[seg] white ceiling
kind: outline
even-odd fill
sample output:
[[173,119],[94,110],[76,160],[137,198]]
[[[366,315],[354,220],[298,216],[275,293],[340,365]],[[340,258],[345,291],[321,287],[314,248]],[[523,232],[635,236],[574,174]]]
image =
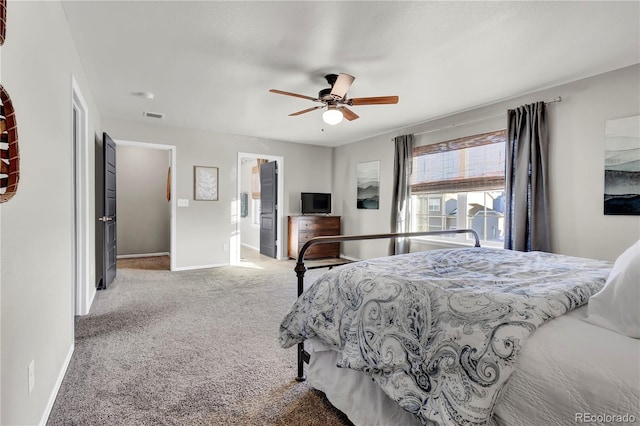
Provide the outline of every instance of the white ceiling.
[[[640,2],[626,2],[484,2],[379,2],[165,1],[120,2],[116,1],[64,1],[63,6],[101,116],[302,143],[337,146],[456,112],[623,67],[640,62]],[[343,72],[356,76],[348,97],[399,95],[399,104],[351,107],[361,118],[333,126],[323,124],[320,109],[294,118],[287,115],[319,104],[307,100],[269,93],[271,88],[312,96],[328,86],[323,75]],[[145,110],[167,114],[162,122],[142,116]],[[154,101],[131,96],[131,92],[154,92]]]

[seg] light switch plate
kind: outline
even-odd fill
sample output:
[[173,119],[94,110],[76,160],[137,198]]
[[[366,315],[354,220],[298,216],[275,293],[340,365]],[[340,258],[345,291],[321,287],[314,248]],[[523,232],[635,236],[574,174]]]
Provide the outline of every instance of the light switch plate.
[[189,200],[187,199],[178,199],[177,202],[177,206],[180,207],[188,207],[189,205]]

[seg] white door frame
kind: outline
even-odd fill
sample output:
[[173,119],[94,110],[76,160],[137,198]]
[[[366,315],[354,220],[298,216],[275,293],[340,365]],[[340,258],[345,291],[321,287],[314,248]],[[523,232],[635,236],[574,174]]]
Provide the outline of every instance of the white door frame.
[[[71,250],[75,255],[72,259],[73,304],[75,315],[84,315],[88,314],[95,292],[90,289],[89,244],[89,178],[88,174],[89,152],[88,108],[75,77],[72,74],[71,113],[72,157],[73,161],[72,168],[72,207],[75,211],[75,221],[72,216],[72,243],[75,247]],[[72,138],[75,130],[73,116],[75,110],[78,115],[78,126],[77,139]]]
[[156,149],[169,151],[170,157],[171,178],[170,187],[170,207],[171,211],[170,224],[170,271],[176,271],[176,198],[175,194],[176,190],[176,178],[177,174],[176,163],[176,153],[177,149],[175,145],[170,145],[124,140],[114,140],[117,146],[132,146],[141,148]]
[[277,198],[277,226],[276,241],[277,247],[276,251],[278,260],[284,259],[284,251],[285,245],[283,239],[283,230],[284,222],[283,218],[284,204],[284,157],[271,155],[250,153],[238,152],[237,163],[237,188],[235,212],[235,216],[236,232],[231,238],[230,245],[230,264],[235,265],[240,264],[241,252],[241,192],[242,166],[241,162],[243,158],[264,159],[277,162],[278,169]]

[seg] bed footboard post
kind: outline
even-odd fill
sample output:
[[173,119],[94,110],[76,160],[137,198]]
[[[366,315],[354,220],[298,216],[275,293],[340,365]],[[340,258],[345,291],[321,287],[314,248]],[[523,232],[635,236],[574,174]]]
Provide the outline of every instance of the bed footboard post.
[[[304,291],[304,276],[307,269],[306,268],[303,261],[304,251],[302,251],[299,255],[295,270],[297,276],[298,286],[298,298]],[[300,342],[297,346],[297,367],[298,371],[296,381],[301,382],[306,380],[304,373],[304,366],[305,358],[306,352],[304,348],[304,342]],[[308,363],[308,357],[307,360]]]
[[304,343],[302,342],[298,344],[297,351],[297,369],[298,369],[296,378],[294,379],[298,382],[306,381],[306,377],[304,375],[304,354],[305,352],[304,347]]
[[305,273],[307,270],[302,260],[298,260],[297,265],[296,263],[295,271],[297,276],[298,290],[298,297],[303,293],[304,289],[304,277]]

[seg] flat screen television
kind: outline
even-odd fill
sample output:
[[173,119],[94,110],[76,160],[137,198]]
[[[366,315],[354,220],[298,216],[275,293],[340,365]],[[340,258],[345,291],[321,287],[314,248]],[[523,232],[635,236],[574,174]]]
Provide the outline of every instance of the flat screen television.
[[331,214],[331,193],[317,193],[301,192],[301,214]]

